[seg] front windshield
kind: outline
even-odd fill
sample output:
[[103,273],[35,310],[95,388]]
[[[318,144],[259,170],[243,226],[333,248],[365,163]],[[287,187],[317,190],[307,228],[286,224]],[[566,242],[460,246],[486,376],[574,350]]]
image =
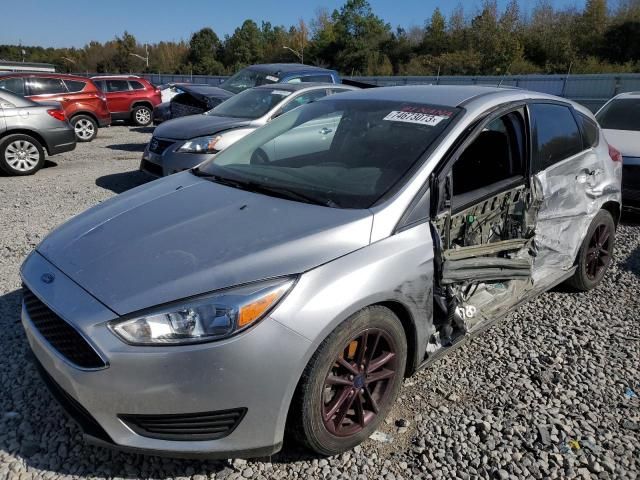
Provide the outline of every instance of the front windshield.
[[194,173],[221,182],[234,182],[236,186],[299,200],[338,208],[369,208],[405,176],[431,144],[439,138],[459,109],[404,102],[330,98],[302,106],[280,117],[236,143],[199,167]]
[[621,130],[636,131],[640,131],[640,98],[621,98],[623,99],[614,100],[604,107],[596,116],[597,119],[603,129]]
[[273,89],[265,88],[247,90],[236,95],[225,101],[207,113],[209,115],[237,118],[247,118],[254,119],[262,117],[266,114],[292,93],[291,91],[284,90],[274,87]]
[[241,70],[223,82],[220,87],[233,93],[236,94],[253,87],[278,82],[280,78],[275,74],[246,68]]

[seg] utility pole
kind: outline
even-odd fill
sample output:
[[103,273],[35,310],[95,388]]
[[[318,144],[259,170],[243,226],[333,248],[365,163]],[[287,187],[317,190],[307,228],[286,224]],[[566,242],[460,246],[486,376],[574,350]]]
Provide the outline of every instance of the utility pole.
[[149,57],[148,44],[145,44],[145,51],[146,55],[144,57],[138,54],[134,53],[130,53],[129,55],[133,56],[142,60],[146,62],[146,66],[148,69],[149,65]]

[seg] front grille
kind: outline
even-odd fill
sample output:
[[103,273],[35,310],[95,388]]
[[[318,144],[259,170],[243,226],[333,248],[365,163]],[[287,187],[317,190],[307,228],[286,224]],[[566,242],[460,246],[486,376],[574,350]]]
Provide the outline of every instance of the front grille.
[[149,145],[149,151],[159,155],[163,153],[168,148],[176,142],[172,140],[164,140],[153,137]]
[[52,311],[24,285],[23,290],[23,299],[26,310],[34,326],[53,348],[72,363],[82,368],[102,368],[107,366],[90,344],[83,338],[78,331]]
[[41,377],[50,392],[66,413],[72,420],[76,422],[84,433],[91,436],[108,443],[113,443],[111,438],[86,409],[57,384],[34,356],[34,362]]
[[247,408],[239,408],[230,410],[187,414],[157,415],[123,415],[119,416],[133,431],[142,436],[156,439],[180,441],[200,441],[220,439],[231,434],[241,421],[246,413]]
[[145,159],[142,160],[141,169],[144,171],[156,176],[162,176],[163,174],[163,170],[161,166],[149,161]]

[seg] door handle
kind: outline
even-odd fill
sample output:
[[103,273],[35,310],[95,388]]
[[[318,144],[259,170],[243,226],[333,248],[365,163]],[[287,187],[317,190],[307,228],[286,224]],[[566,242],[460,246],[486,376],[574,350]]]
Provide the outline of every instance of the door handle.
[[333,130],[334,129],[326,128],[327,127],[320,129],[319,133],[323,135],[326,135],[332,132]]

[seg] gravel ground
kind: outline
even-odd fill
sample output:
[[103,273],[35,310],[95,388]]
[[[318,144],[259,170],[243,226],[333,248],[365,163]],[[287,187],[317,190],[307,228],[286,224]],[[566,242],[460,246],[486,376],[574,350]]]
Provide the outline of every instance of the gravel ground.
[[119,126],[103,130],[93,144],[79,144],[76,151],[55,157],[37,176],[22,178],[0,177],[0,465],[0,478],[189,478],[287,478],[383,478],[387,480],[417,478],[638,478],[640,469],[640,238],[640,219],[627,217],[618,230],[616,260],[602,285],[588,294],[573,294],[558,290],[542,295],[481,336],[467,343],[444,359],[406,381],[401,398],[376,438],[344,455],[325,459],[312,457],[290,445],[282,454],[257,461],[185,461],[125,454],[85,445],[78,429],[53,402],[27,358],[28,347],[19,322],[19,266],[30,251],[54,226],[108,197],[150,180],[136,170],[142,150],[152,131]]

